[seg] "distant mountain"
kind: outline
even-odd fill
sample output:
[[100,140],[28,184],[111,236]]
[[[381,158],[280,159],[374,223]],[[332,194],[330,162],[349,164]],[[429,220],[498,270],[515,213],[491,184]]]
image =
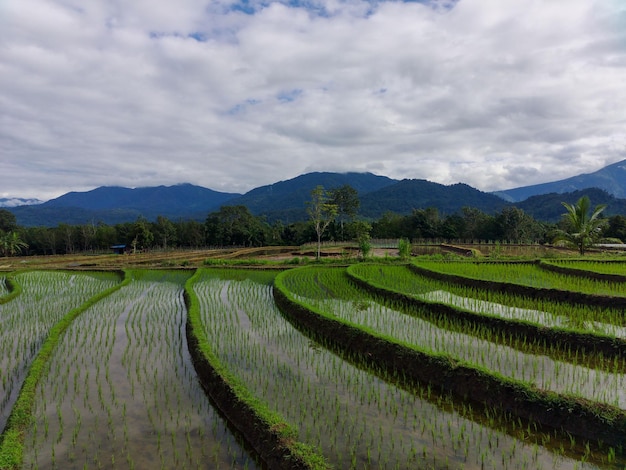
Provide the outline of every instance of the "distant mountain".
[[229,201],[227,205],[245,205],[253,215],[265,215],[269,221],[280,220],[286,223],[307,219],[306,208],[306,202],[311,199],[311,190],[320,185],[328,190],[338,188],[345,185],[349,185],[356,190],[361,199],[367,194],[396,183],[398,181],[386,177],[367,173],[347,172],[349,173],[312,172],[287,180],[253,189],[242,196]]
[[606,215],[626,214],[626,199],[620,199],[601,189],[587,189],[573,192],[536,195],[523,201],[512,204],[493,194],[480,191],[465,184],[444,185],[419,179],[405,179],[400,181],[368,173],[328,173],[321,172],[302,175],[295,178],[254,189],[245,194],[222,193],[190,184],[142,188],[102,187],[86,192],[72,192],[44,203],[6,208],[15,214],[18,224],[24,226],[55,226],[62,223],[73,225],[102,222],[109,225],[134,221],[141,216],[154,221],[159,214],[172,220],[189,219],[204,221],[209,213],[216,211],[223,205],[245,205],[254,215],[263,215],[270,223],[280,219],[285,224],[308,219],[305,203],[311,199],[311,191],[319,184],[328,190],[348,185],[357,190],[361,204],[358,216],[377,221],[386,211],[404,215],[409,214],[415,209],[436,208],[443,215],[455,213],[466,207],[473,207],[491,215],[510,205],[515,205],[540,221],[557,222],[564,212],[562,201],[574,203],[584,194],[589,195],[592,205],[607,204]]
[[37,199],[11,198],[0,198],[0,207],[12,207],[30,205],[40,204],[44,201]]
[[592,208],[598,205],[606,204],[606,208],[602,214],[603,216],[622,215],[626,215],[626,199],[617,198],[610,194],[604,190],[596,188],[589,188],[566,193],[553,193],[534,196],[530,197],[524,201],[515,204],[515,206],[523,210],[537,220],[555,223],[559,221],[566,212],[562,202],[573,204],[577,202],[582,196],[587,195],[590,199]]
[[153,221],[159,214],[174,220],[181,218],[194,218],[203,219],[208,213],[241,194],[219,192],[190,184],[182,184],[173,186],[146,187],[133,189],[120,187],[101,187],[85,192],[71,192],[41,204],[16,207],[9,209],[15,214],[18,224],[26,226],[53,226],[63,222],[73,225],[103,221],[108,224],[112,224],[133,221],[141,216]]
[[370,218],[377,219],[387,211],[391,211],[400,214],[409,214],[414,209],[420,209],[435,207],[443,214],[449,214],[454,213],[466,206],[476,208],[487,213],[492,213],[500,210],[508,204],[500,198],[492,194],[482,192],[465,184],[460,183],[451,185],[444,185],[418,179],[405,179],[374,192],[368,193],[361,198],[361,214]]
[[522,201],[532,196],[553,193],[567,193],[590,188],[598,188],[603,190],[617,198],[626,198],[626,159],[619,162],[609,165],[593,173],[583,174],[558,181],[494,192],[494,194],[510,202],[517,202]]

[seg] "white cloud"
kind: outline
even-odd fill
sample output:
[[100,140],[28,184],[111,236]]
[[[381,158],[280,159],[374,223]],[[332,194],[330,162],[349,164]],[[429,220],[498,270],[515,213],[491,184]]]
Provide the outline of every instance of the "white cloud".
[[189,182],[224,191],[241,192],[310,171],[370,171],[396,178],[421,178],[444,183],[464,182],[485,191],[550,181],[589,171],[626,158],[623,104],[626,100],[626,9],[619,1],[459,0],[453,8],[416,3],[315,0],[294,8],[278,2],[248,2],[249,15],[233,1],[135,1],[7,0],[0,7],[0,150],[3,174],[1,191],[14,197],[50,198],[71,190],[83,190],[102,185],[140,186]]

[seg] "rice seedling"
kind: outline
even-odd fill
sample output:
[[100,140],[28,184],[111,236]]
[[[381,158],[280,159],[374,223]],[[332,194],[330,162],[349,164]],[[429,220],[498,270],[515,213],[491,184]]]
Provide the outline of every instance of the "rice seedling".
[[540,268],[536,263],[502,263],[472,262],[439,262],[421,260],[415,263],[420,267],[437,272],[442,272],[477,279],[518,284],[535,288],[554,289],[597,295],[603,295],[621,297],[626,296],[626,283],[587,278],[548,271]]
[[473,312],[495,316],[506,319],[532,323],[551,328],[555,327],[602,334],[626,339],[626,324],[622,309],[597,307],[589,305],[577,305],[544,299],[535,298],[457,284],[430,278],[411,271],[405,266],[360,264],[348,267],[349,272],[366,281],[385,288],[429,301],[450,304]]
[[[466,405],[454,404],[450,398],[438,395],[428,387],[422,390],[405,390],[381,378],[385,374],[380,370],[378,375],[358,368],[324,348],[296,330],[282,317],[273,300],[270,279],[250,280],[244,271],[228,270],[204,270],[192,287],[200,302],[206,334],[220,359],[249,387],[258,398],[276,410],[298,429],[298,438],[319,448],[336,468],[467,468],[483,466],[490,468],[594,468],[592,465],[572,459],[565,449],[556,461],[552,450],[531,443],[469,418],[473,414]],[[339,286],[320,282],[317,287],[328,295]],[[308,278],[299,286],[306,291],[316,279]]]
[[112,273],[91,273],[45,272],[24,272],[15,276],[15,280],[21,285],[22,293],[9,302],[0,305],[0,430],[4,429],[9,414],[32,361],[46,337],[51,327],[61,319],[66,313],[84,303],[98,292],[105,290],[120,281],[120,277]]
[[615,372],[598,370],[553,360],[549,357],[525,353],[492,341],[468,334],[449,330],[444,327],[445,319],[436,326],[419,318],[407,315],[393,308],[387,307],[374,301],[363,303],[364,294],[346,282],[344,269],[307,268],[293,271],[285,277],[293,291],[304,302],[354,324],[360,325],[405,343],[416,345],[422,349],[436,353],[444,353],[461,360],[518,380],[531,383],[542,389],[579,396],[594,401],[606,403],[626,410],[626,374],[620,373],[622,366]]
[[118,468],[259,468],[241,445],[209,402],[198,382],[187,351],[185,329],[186,310],[183,299],[183,286],[190,273],[159,271],[134,271],[132,282],[90,307],[71,324],[55,350],[46,374],[37,387],[34,409],[34,423],[25,437],[24,468],[88,468],[95,467]]
[[0,297],[2,297],[10,293],[7,283],[6,284],[7,279],[6,275],[0,275]]
[[542,263],[573,269],[588,271],[594,273],[609,274],[613,275],[626,276],[626,261],[622,259],[618,260],[598,260],[591,259],[587,260],[556,260],[542,261]]

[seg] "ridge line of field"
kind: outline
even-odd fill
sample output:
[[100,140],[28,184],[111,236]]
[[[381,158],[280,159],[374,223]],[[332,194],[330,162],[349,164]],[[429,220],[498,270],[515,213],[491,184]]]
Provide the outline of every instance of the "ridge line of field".
[[185,284],[185,301],[188,311],[186,327],[188,348],[196,372],[203,387],[232,425],[236,427],[265,463],[273,469],[325,470],[330,468],[323,457],[307,444],[297,441],[295,428],[290,425],[277,413],[270,410],[267,405],[252,395],[248,389],[219,359],[213,351],[202,329],[197,297],[192,288],[202,270],[198,270]]
[[0,297],[0,305],[8,302],[12,300],[16,297],[21,294],[22,290],[22,286],[15,280],[13,276],[16,273],[11,273],[5,277],[5,284],[9,293]]
[[513,293],[518,295],[539,298],[548,300],[556,298],[560,301],[573,304],[588,305],[611,308],[619,308],[626,309],[626,297],[607,296],[590,294],[553,288],[534,287],[507,282],[480,279],[433,270],[411,263],[407,266],[415,272],[429,278],[492,291],[496,292]]
[[596,280],[600,280],[612,282],[626,282],[626,275],[603,273],[591,270],[561,266],[557,266],[556,264],[548,262],[544,260],[539,260],[537,263],[538,267],[547,271],[568,275],[586,278]]
[[410,382],[432,385],[479,404],[501,409],[521,418],[535,421],[548,428],[563,430],[574,436],[596,442],[602,442],[611,446],[621,447],[626,440],[626,412],[615,407],[568,395],[542,390],[521,381],[505,377],[493,372],[453,358],[445,354],[434,354],[343,320],[297,301],[289,292],[281,280],[289,272],[283,272],[276,277],[273,290],[276,303],[286,316],[312,333],[329,341],[337,347],[362,356],[375,367],[384,368],[394,375]]
[[439,313],[465,324],[472,324],[495,330],[518,337],[536,340],[543,340],[548,344],[567,344],[596,354],[600,353],[608,358],[621,358],[626,357],[626,341],[615,337],[591,332],[584,332],[558,327],[548,327],[527,321],[502,318],[492,315],[486,315],[439,302],[419,299],[409,294],[397,291],[361,277],[348,267],[345,274],[357,285],[367,291],[380,296],[387,300],[397,300],[406,305],[426,308],[431,315]]

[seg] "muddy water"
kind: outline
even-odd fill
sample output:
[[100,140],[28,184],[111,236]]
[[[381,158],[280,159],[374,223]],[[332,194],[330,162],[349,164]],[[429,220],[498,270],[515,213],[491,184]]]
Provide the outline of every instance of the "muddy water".
[[57,272],[29,272],[15,276],[16,282],[22,285],[22,293],[11,301],[0,305],[0,431],[4,429],[8,417],[33,359],[39,350],[52,326],[71,310],[78,307],[99,292],[113,286],[121,280],[113,274],[102,274],[94,275]]
[[71,325],[55,353],[48,375],[38,388],[35,409],[35,423],[26,437],[25,468],[138,468],[259,468],[237,441],[210,403],[198,383],[188,355],[184,329],[186,311],[182,297],[184,276],[162,272],[146,275],[103,300],[84,313]]
[[319,448],[337,469],[504,468],[596,468],[592,465],[572,459],[549,449],[549,438],[545,436],[546,446],[529,442],[527,433],[524,438],[516,438],[498,429],[467,418],[468,413],[459,412],[446,398],[431,396],[427,390],[405,391],[349,364],[311,341],[292,327],[275,307],[269,286],[250,282],[220,279],[208,273],[194,287],[200,301],[206,331],[218,355],[254,394],[298,428],[300,439]]

